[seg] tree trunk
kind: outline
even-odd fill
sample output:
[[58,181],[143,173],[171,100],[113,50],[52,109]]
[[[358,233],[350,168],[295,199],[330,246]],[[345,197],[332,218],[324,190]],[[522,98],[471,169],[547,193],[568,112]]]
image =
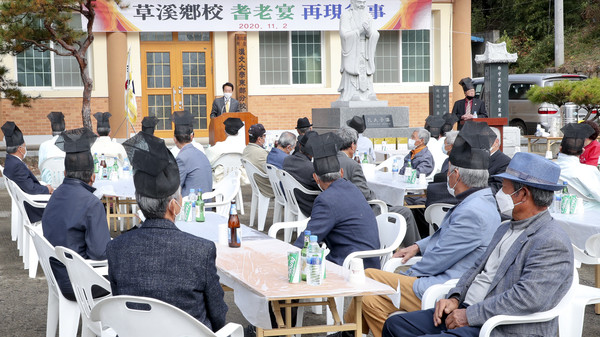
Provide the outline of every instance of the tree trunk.
[[85,52],[87,52],[87,47],[85,51],[80,51],[76,56],[79,66],[84,89],[83,88],[82,105],[82,118],[83,126],[93,131],[91,119],[91,95],[93,87],[93,82],[88,72],[88,63]]

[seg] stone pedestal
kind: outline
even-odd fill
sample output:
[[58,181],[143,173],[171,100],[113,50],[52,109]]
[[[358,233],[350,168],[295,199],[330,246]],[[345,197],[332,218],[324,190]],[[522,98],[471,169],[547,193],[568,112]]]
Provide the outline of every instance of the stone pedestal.
[[409,128],[409,107],[389,107],[385,106],[375,107],[337,107],[312,109],[312,117],[313,129],[319,133],[333,132],[343,126],[347,125],[346,121],[356,115],[361,116],[383,116],[392,115],[393,127],[389,128],[379,128],[367,127],[364,133],[365,136],[371,138],[398,137],[410,137],[414,128]]

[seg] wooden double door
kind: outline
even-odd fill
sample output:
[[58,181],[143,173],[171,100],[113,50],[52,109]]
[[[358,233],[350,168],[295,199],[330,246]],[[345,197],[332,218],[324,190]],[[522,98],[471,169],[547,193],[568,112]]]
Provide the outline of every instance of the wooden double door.
[[194,128],[196,137],[207,137],[210,111],[214,97],[212,59],[212,45],[210,39],[210,32],[203,35],[194,34],[189,36],[203,36],[195,41],[191,41],[187,38],[182,40],[181,35],[186,33],[167,33],[172,34],[171,41],[141,41],[142,70],[143,116],[156,116],[159,121],[154,134],[159,137],[173,137],[173,125],[171,121],[171,116],[174,111],[188,110],[194,117]]

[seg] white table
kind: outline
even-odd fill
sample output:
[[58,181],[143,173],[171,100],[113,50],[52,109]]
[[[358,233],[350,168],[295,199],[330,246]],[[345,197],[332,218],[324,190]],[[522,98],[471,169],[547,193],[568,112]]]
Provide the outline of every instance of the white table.
[[567,214],[550,213],[558,221],[570,238],[572,243],[576,246],[582,249],[585,249],[585,241],[592,235],[600,233],[600,212],[594,212],[589,210],[582,214],[573,214],[565,215]]
[[132,176],[126,178],[120,179],[116,181],[108,180],[104,180],[96,179],[93,185],[93,187],[97,189],[94,193],[97,197],[108,196],[113,196],[121,198],[135,198],[135,188],[133,178]]
[[[302,333],[316,333],[353,330],[360,335],[362,327],[361,313],[362,303],[362,296],[394,294],[394,290],[390,287],[368,278],[364,284],[358,285],[351,284],[345,281],[341,267],[328,261],[326,263],[326,278],[321,286],[311,286],[303,282],[296,284],[289,284],[287,277],[287,252],[300,250],[285,242],[269,237],[242,224],[242,244],[240,248],[231,248],[225,245],[217,244],[217,257],[216,264],[221,283],[234,290],[234,301],[246,319],[257,327],[257,336],[275,336]],[[324,304],[335,306],[334,297],[355,297],[357,305],[357,323],[329,326],[325,325],[291,328],[291,308],[295,306],[309,306],[315,304],[311,302],[292,303],[292,299],[328,298]],[[183,231],[214,241],[218,241],[218,224],[226,222],[226,218],[207,211],[206,223],[178,222],[175,224]],[[268,302],[272,303],[279,328],[271,329]],[[283,321],[280,308],[286,308],[286,322]],[[341,324],[337,311],[334,315],[337,324]]]
[[93,194],[102,199],[106,206],[107,221],[110,229],[111,222],[114,223],[114,229],[116,232],[117,226],[116,227],[117,220],[121,220],[121,228],[123,228],[125,218],[130,218],[132,227],[134,224],[136,215],[135,214],[135,188],[133,178],[131,175],[129,177],[117,180],[118,181],[96,179],[93,185],[96,190]]
[[416,184],[409,184],[405,182],[405,178],[403,176],[389,172],[384,172],[375,170],[374,172],[370,173],[365,172],[365,177],[367,181],[367,184],[371,190],[373,190],[377,198],[378,199],[383,201],[390,205],[404,205],[404,197],[407,192],[420,192],[427,189],[427,183],[421,184],[417,182]]

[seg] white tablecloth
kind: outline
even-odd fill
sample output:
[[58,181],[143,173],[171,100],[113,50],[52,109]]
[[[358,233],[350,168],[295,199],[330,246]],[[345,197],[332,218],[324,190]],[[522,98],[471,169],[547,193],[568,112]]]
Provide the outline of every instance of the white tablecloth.
[[102,180],[96,179],[93,185],[97,190],[93,193],[100,198],[103,196],[115,196],[121,198],[135,198],[135,188],[133,180],[133,177],[127,177],[129,178],[120,179],[116,181],[106,180]]
[[405,182],[404,177],[390,172],[375,171],[372,173],[365,172],[365,176],[369,187],[376,195],[377,199],[382,200],[390,205],[403,205],[406,192],[416,192],[428,189],[427,188],[427,183],[421,184],[409,184]]
[[586,240],[592,235],[600,233],[600,212],[587,211],[582,214],[575,214],[569,215],[553,213],[551,214],[561,225],[570,238],[572,243],[579,248],[584,249]]

